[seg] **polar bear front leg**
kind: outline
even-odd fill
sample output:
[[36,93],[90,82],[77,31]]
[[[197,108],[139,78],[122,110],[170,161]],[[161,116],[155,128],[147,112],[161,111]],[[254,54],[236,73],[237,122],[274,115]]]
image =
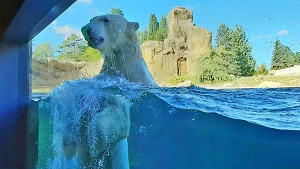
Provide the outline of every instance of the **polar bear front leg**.
[[112,147],[111,148],[110,152],[110,156],[108,157],[111,164],[111,168],[114,169],[129,169],[129,164],[128,149],[128,145],[127,138],[124,139],[117,143]]
[[[101,112],[90,118],[90,120],[83,120],[81,125],[83,130],[80,131],[81,138],[79,142],[78,150],[78,154],[79,162],[82,166],[87,167],[93,165],[96,163],[102,163],[104,169],[129,169],[128,151],[127,138],[129,134],[130,126],[130,106],[129,102],[122,98],[117,96],[112,96],[109,101],[110,104],[104,108]],[[87,124],[86,129],[84,129],[85,124]]]

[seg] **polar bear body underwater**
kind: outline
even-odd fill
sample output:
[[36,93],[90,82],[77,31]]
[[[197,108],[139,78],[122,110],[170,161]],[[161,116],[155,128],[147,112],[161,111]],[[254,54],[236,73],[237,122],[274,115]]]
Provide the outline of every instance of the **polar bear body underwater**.
[[[129,169],[128,149],[127,138],[129,134],[130,126],[130,106],[129,102],[118,96],[113,96],[110,100],[110,104],[103,108],[101,112],[92,116],[90,112],[86,112],[81,118],[79,136],[79,141],[75,143],[71,141],[66,135],[63,139],[64,153],[67,158],[71,158],[77,154],[80,166],[84,168],[95,168],[97,161],[102,160],[104,169]],[[142,56],[136,33],[140,25],[135,22],[130,22],[120,15],[103,15],[95,17],[86,25],[82,28],[82,32],[90,47],[97,49],[103,54],[104,58],[103,66],[100,72],[100,75],[104,74],[110,76],[116,76],[124,78],[131,82],[135,82],[144,85],[157,87],[157,85],[152,77]],[[93,139],[93,146],[88,142]],[[103,76],[97,76],[98,80]]]

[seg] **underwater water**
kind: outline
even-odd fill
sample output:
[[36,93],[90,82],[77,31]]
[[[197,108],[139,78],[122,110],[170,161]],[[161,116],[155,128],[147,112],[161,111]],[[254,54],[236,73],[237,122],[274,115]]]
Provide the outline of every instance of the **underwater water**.
[[133,83],[129,83],[125,79],[102,76],[92,78],[66,82],[60,88],[55,88],[50,97],[40,101],[39,106],[40,112],[38,168],[79,168],[75,157],[66,162],[62,153],[62,135],[67,135],[69,139],[78,137],[78,124],[81,116],[85,110],[96,113],[102,110],[106,105],[105,99],[111,96],[118,95],[129,101],[131,105],[130,112],[131,126],[128,140],[130,169],[190,169],[207,168],[215,169],[220,168],[224,169],[243,168],[299,168],[300,164],[300,88],[272,89],[217,90],[199,88],[195,87],[185,88],[153,88]]

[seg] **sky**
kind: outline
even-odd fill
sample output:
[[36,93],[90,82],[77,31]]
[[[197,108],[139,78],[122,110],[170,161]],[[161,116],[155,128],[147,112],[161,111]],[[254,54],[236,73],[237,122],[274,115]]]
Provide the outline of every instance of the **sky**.
[[220,24],[223,23],[234,29],[236,24],[243,26],[246,32],[249,43],[252,47],[252,55],[256,60],[258,65],[265,63],[270,67],[273,47],[277,38],[285,45],[289,46],[293,52],[300,51],[300,0],[210,0],[162,0],[158,1],[126,0],[77,0],[73,5],[54,21],[38,35],[33,39],[33,47],[44,42],[50,42],[55,46],[59,45],[70,33],[75,33],[82,36],[80,32],[81,27],[88,23],[91,18],[102,14],[106,14],[110,12],[112,8],[119,8],[123,10],[124,16],[130,21],[140,22],[140,30],[148,26],[150,14],[155,14],[158,20],[163,15],[167,15],[175,6],[183,6],[193,11],[194,23],[198,26],[205,28],[213,33],[213,47],[216,32]]

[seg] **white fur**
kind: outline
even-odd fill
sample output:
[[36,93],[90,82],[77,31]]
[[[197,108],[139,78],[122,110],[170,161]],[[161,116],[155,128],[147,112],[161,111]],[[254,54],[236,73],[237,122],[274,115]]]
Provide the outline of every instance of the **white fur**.
[[[139,27],[139,24],[134,22],[128,22],[124,17],[117,15],[101,15],[103,16],[94,17],[87,25],[82,28],[82,31],[89,45],[94,48],[99,50],[104,55],[104,63],[100,74],[106,74],[112,76],[120,76],[126,79],[130,82],[136,82],[144,85],[157,86],[152,76],[149,71],[141,53],[140,47],[137,39],[136,32]],[[83,120],[83,123],[88,123],[86,129],[82,130],[81,136],[82,138],[78,146],[77,152],[81,166],[93,168],[93,159],[100,160],[99,157],[104,157],[103,168],[112,169],[129,169],[128,149],[127,138],[129,134],[130,127],[129,108],[129,103],[120,97],[113,97],[111,104],[106,107],[99,113],[90,119]],[[67,151],[72,153],[75,151]]]
[[88,42],[89,46],[99,50],[104,56],[104,62],[103,67],[100,73],[104,73],[113,76],[121,76],[131,82],[137,82],[146,85],[157,86],[151,74],[148,69],[146,64],[143,58],[137,38],[136,32],[139,27],[139,24],[135,22],[128,22],[124,17],[117,15],[104,15],[93,18],[90,23],[83,27],[83,30],[89,30],[86,39]]

